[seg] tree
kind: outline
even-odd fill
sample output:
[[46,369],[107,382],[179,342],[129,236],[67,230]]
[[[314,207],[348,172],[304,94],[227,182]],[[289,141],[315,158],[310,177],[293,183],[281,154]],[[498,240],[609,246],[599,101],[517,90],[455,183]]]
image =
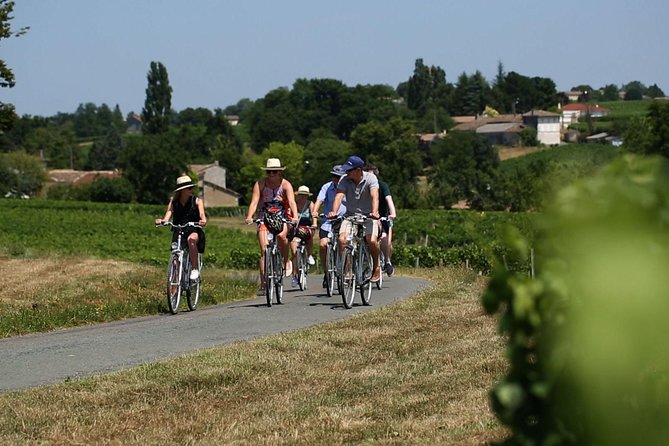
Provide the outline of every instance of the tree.
[[142,112],[143,124],[143,132],[150,134],[157,134],[165,132],[168,128],[169,124],[171,109],[171,99],[172,89],[169,83],[167,70],[162,63],[152,61],[150,64],[150,70],[147,75],[148,85],[146,89],[146,95],[145,104]]
[[90,196],[90,201],[101,202],[127,203],[132,201],[133,193],[131,184],[127,179],[122,177],[116,178],[111,178],[99,176],[95,178],[95,179],[91,185]]
[[423,59],[419,58],[415,62],[414,74],[409,79],[406,86],[406,98],[407,106],[410,110],[414,110],[420,116],[424,115],[431,107],[438,106],[448,108],[449,98],[452,88],[446,81],[446,75],[444,70],[437,66],[427,66],[423,63]]
[[622,87],[625,92],[625,97],[623,98],[627,101],[628,100],[640,100],[643,98],[643,94],[646,89],[645,85],[639,81],[632,81]]
[[88,167],[93,170],[108,170],[115,169],[117,166],[118,156],[122,149],[124,144],[122,139],[116,128],[111,127],[103,140],[97,141],[94,143],[89,155]]
[[343,163],[349,156],[353,154],[350,144],[344,141],[339,140],[333,135],[327,135],[323,134],[318,137],[313,138],[307,145],[304,150],[305,169],[304,172],[304,184],[308,185],[312,190],[317,192],[322,185],[331,179],[330,171],[334,165]]
[[158,204],[166,203],[174,188],[174,180],[188,170],[182,148],[168,133],[157,135],[143,135],[142,137],[129,139],[126,146],[119,155],[119,165],[122,169],[123,175],[130,183],[134,189],[136,201],[141,203]]
[[460,200],[466,200],[473,208],[482,209],[490,207],[493,194],[493,186],[496,182],[497,170],[500,161],[496,150],[486,138],[471,132],[453,131],[444,138],[436,140],[431,147],[431,155],[434,162],[434,170],[429,178],[432,189],[440,204],[447,208]]
[[[0,0],[0,40],[23,34],[30,28],[26,27],[22,28],[17,31],[12,31],[10,23],[13,18],[12,13],[14,8],[15,2],[10,0]],[[10,129],[16,119],[15,107],[11,104],[0,102],[0,133]],[[15,84],[15,79],[13,71],[7,66],[6,62],[0,59],[0,87],[5,88],[12,88]]]
[[645,94],[647,96],[651,98],[653,98],[664,97],[665,95],[661,88],[656,85],[658,84],[653,84],[646,89]]
[[36,129],[27,136],[25,143],[25,148],[28,153],[37,156],[41,159],[45,160],[47,165],[51,168],[61,168],[78,169],[83,168],[84,159],[81,147],[76,144],[74,134],[71,123],[63,126],[51,126],[41,127]]
[[4,179],[0,183],[0,194],[4,197],[8,192],[11,196],[20,197],[25,195],[32,196],[40,190],[47,176],[40,161],[37,157],[30,155],[23,151],[17,151],[5,154],[0,154],[0,176]]
[[619,100],[619,88],[614,84],[606,84],[602,89],[602,93],[600,99],[603,101],[615,101]]

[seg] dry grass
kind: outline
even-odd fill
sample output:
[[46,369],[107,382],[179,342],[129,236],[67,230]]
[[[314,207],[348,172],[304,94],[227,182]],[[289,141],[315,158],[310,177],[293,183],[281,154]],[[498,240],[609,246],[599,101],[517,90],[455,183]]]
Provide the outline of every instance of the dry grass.
[[518,148],[512,147],[499,147],[498,152],[500,160],[503,161],[509,159],[527,155],[541,150],[539,147],[522,147]]
[[138,269],[137,265],[127,262],[86,258],[46,258],[34,259],[0,258],[0,277],[5,278],[4,285],[0,289],[0,304],[27,306],[33,304],[34,297],[41,294],[46,289],[58,289],[71,286],[80,281],[82,277],[116,277]]
[[234,444],[238,445],[275,444],[297,445],[332,444],[484,444],[505,434],[488,408],[487,392],[504,370],[503,345],[496,333],[494,320],[483,315],[479,301],[485,280],[469,272],[449,269],[430,272],[435,286],[402,303],[331,324],[282,335],[201,352],[163,363],[151,364],[123,372],[0,396],[0,444]]

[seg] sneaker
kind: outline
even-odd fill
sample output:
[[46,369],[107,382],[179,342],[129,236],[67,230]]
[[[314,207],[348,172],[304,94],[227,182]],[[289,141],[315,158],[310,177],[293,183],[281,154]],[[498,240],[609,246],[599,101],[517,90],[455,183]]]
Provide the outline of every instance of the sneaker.
[[308,264],[312,266],[315,265],[315,260],[312,255],[309,255],[308,260]]
[[190,279],[191,281],[195,281],[199,279],[199,270],[192,270],[190,274]]
[[292,261],[288,261],[285,265],[285,277],[290,277],[288,276],[292,275],[293,268]]
[[297,287],[298,283],[298,278],[294,276],[293,275],[291,282],[291,287],[293,288]]
[[387,274],[389,277],[392,276],[392,275],[394,271],[394,267],[391,262],[387,262],[386,265],[385,269]]

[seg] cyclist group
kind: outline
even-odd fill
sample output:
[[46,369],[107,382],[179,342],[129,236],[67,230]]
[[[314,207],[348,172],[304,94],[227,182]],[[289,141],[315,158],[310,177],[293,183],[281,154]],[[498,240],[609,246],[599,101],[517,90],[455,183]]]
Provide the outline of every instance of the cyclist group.
[[[395,206],[387,184],[379,180],[377,167],[366,165],[359,156],[350,156],[343,165],[334,165],[331,171],[332,179],[321,187],[314,203],[309,198],[312,194],[307,186],[301,186],[295,191],[292,184],[282,176],[285,169],[278,158],[269,158],[263,168],[267,176],[254,183],[251,200],[247,210],[246,223],[258,222],[257,235],[261,256],[259,264],[260,280],[259,294],[264,294],[265,255],[269,233],[273,234],[285,263],[285,277],[292,277],[292,286],[296,287],[297,281],[293,266],[300,240],[305,240],[309,265],[314,265],[315,261],[311,255],[314,232],[318,229],[319,245],[319,258],[326,271],[326,251],[330,234],[338,230],[339,252],[343,252],[347,239],[353,229],[349,217],[362,214],[370,218],[365,221],[366,240],[372,259],[372,272],[370,282],[377,283],[381,278],[381,265],[390,277],[394,270],[391,262],[392,248],[392,223],[396,216]],[[163,217],[155,221],[156,225],[164,225],[172,218],[174,224],[195,223],[185,234],[191,263],[190,281],[199,280],[198,253],[204,252],[205,238],[203,228],[207,223],[203,200],[193,195],[194,184],[186,174],[177,179],[177,187]],[[379,258],[382,251],[385,265],[379,264]],[[318,215],[324,216],[319,229]],[[253,220],[257,210],[258,220]],[[326,276],[322,284],[326,288]],[[324,214],[319,214],[322,205]]]

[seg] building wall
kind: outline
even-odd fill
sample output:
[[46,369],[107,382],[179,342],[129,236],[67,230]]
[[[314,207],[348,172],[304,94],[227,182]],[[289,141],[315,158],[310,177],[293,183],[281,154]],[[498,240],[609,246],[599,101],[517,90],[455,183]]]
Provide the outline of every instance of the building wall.
[[547,145],[555,145],[560,144],[560,120],[557,116],[554,118],[543,118],[538,120],[537,127],[537,138],[540,143]]
[[219,190],[214,188],[207,184],[205,184],[203,190],[202,188],[205,206],[210,207],[217,207],[238,206],[239,202],[237,196]]

